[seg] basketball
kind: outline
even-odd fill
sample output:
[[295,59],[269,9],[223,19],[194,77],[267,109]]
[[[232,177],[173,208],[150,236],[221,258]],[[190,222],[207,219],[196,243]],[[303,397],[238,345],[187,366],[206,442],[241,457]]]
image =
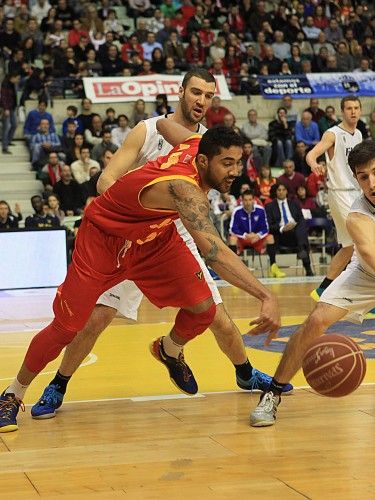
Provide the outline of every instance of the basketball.
[[354,341],[347,337],[339,334],[325,334],[313,342],[306,352],[304,357],[302,366],[305,377],[309,385],[319,394],[331,397],[341,397],[349,394],[356,390],[363,380],[366,370],[366,361],[363,353],[361,349]]

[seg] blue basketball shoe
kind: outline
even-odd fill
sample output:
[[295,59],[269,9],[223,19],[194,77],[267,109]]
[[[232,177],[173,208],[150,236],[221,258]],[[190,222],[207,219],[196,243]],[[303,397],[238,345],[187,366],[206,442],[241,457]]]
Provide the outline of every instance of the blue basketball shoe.
[[7,393],[3,392],[0,396],[0,433],[10,432],[18,430],[17,417],[20,407],[23,412],[25,409],[23,402],[19,399],[12,393]]
[[197,393],[198,389],[197,383],[191,370],[185,361],[182,353],[176,358],[168,356],[165,352],[162,343],[163,337],[159,337],[150,344],[150,351],[153,356],[167,368],[171,380],[178,389],[189,395],[193,395]]
[[31,414],[34,419],[47,419],[52,418],[56,416],[56,410],[61,406],[63,402],[64,394],[63,394],[57,390],[57,385],[51,384],[45,388],[43,393],[40,399],[34,405],[31,410]]
[[[246,381],[242,379],[237,375],[236,380],[238,387],[244,390],[253,391],[258,391],[267,392],[272,381],[272,377],[254,368],[252,370],[252,377]],[[293,390],[293,384],[286,384],[283,390],[283,394],[290,394]]]

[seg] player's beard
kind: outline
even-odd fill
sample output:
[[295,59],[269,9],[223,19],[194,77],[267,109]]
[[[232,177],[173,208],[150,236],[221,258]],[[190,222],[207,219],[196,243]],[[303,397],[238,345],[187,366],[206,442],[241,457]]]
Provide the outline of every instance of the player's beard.
[[180,103],[182,114],[187,123],[194,125],[198,124],[203,118],[203,114],[201,118],[202,119],[196,120],[193,116],[191,111],[190,111],[188,106],[184,97],[181,97],[180,102]]

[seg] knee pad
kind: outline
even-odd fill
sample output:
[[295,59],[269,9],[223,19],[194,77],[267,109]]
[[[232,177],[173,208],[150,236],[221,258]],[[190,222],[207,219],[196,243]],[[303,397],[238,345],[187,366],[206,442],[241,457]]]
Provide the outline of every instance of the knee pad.
[[211,324],[215,316],[216,310],[216,306],[214,302],[206,311],[199,313],[194,313],[188,310],[180,309],[176,317],[174,327],[177,334],[181,337],[185,339],[190,340],[194,338],[204,332]]

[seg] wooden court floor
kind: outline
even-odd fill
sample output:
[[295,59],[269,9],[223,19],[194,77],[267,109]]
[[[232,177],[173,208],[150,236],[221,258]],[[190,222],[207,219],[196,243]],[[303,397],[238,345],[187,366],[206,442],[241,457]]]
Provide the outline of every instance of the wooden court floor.
[[[30,406],[40,395],[58,365],[58,360],[36,379],[25,398],[26,412],[19,416],[19,432],[0,435],[0,499],[58,498],[67,499],[107,499],[121,497],[132,499],[303,499],[375,499],[375,319],[369,319],[362,326],[340,323],[334,328],[356,339],[368,357],[365,384],[349,397],[336,399],[320,397],[308,388],[301,373],[292,381],[300,388],[281,402],[277,424],[273,427],[256,429],[249,427],[249,413],[257,405],[259,394],[237,390],[232,365],[218,348],[211,333],[207,332],[194,341],[186,350],[186,357],[198,380],[200,393],[194,398],[181,395],[169,381],[166,370],[149,355],[148,344],[153,338],[169,330],[174,314],[173,310],[158,311],[144,299],[136,325],[118,317],[102,336],[69,385],[65,403],[55,419],[39,421],[30,418]],[[34,330],[49,320],[51,295],[22,294],[0,297],[0,381],[3,388],[13,378]],[[259,339],[244,338],[250,360],[260,369],[272,373],[290,334],[314,305],[308,295],[314,283],[272,284],[280,299],[283,321],[279,337],[267,351]],[[249,320],[257,315],[256,303],[234,288],[222,288],[222,293],[226,306],[243,333]]]

